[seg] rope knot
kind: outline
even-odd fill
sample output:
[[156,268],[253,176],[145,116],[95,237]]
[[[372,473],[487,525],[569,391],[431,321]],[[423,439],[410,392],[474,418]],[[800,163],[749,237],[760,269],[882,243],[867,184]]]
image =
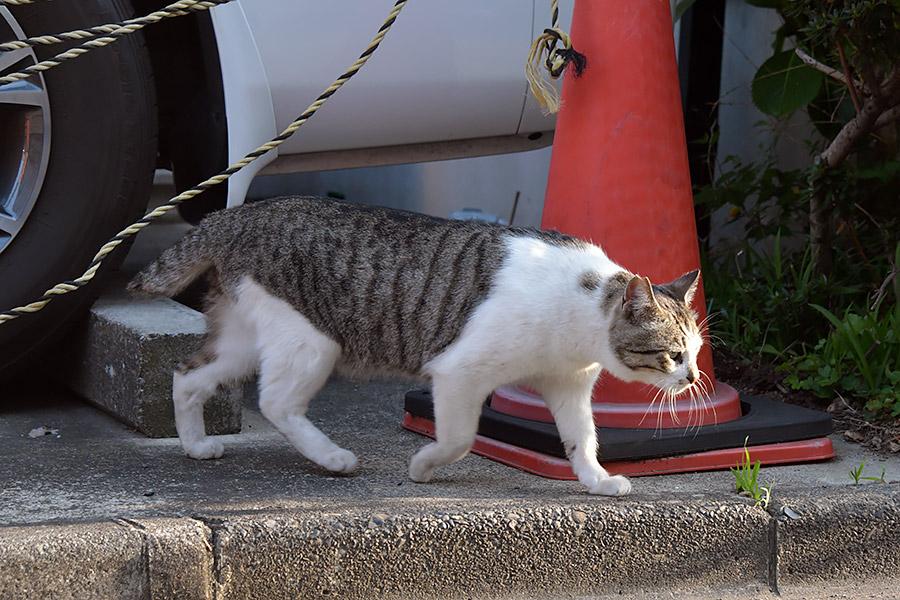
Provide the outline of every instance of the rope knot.
[[[556,79],[561,76],[568,64],[572,63],[575,69],[575,76],[579,78],[582,74],[587,62],[586,56],[573,48],[570,37],[564,32],[557,29],[544,29],[544,38],[543,43],[547,45],[547,56],[545,60],[545,66],[552,78]],[[563,43],[563,48],[556,48],[558,43]],[[552,43],[548,40],[552,39]]]
[[545,114],[555,113],[559,112],[560,102],[558,92],[540,73],[539,66],[542,61],[544,67],[552,79],[558,79],[570,63],[574,66],[576,78],[581,76],[587,64],[587,57],[573,48],[571,40],[568,34],[556,27],[558,19],[558,12],[554,6],[553,15],[553,27],[545,29],[532,45],[526,65],[526,74],[530,88]]

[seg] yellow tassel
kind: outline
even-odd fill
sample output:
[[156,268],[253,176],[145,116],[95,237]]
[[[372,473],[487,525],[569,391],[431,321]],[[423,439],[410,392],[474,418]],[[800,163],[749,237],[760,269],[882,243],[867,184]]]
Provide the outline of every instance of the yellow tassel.
[[526,65],[526,74],[531,92],[542,108],[543,114],[554,114],[558,112],[560,107],[560,98],[557,90],[543,75],[540,68],[545,62],[545,52],[548,59],[552,54],[550,41],[556,39],[553,35],[545,32],[535,40],[531,47]]
[[[555,86],[544,77],[540,66],[546,68],[551,78],[556,79],[560,77],[571,60],[575,59],[579,76],[585,64],[584,56],[573,50],[570,37],[558,28],[558,11],[557,0],[553,0],[551,4],[552,14],[552,26],[544,31],[533,43],[529,52],[525,70],[530,89],[545,114],[556,114],[560,108],[560,98]],[[563,49],[556,49],[557,43],[562,43]]]

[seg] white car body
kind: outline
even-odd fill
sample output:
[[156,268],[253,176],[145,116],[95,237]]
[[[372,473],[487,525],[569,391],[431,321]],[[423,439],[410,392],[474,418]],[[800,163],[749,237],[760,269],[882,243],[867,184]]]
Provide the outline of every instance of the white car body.
[[[555,117],[544,115],[528,90],[523,70],[531,43],[550,22],[550,0],[498,0],[487,3],[476,0],[457,0],[453,2],[410,2],[366,66],[288,141],[229,179],[228,206],[240,205],[256,173],[283,173],[401,163],[492,154],[538,148],[551,143]],[[240,0],[211,9],[222,74],[228,131],[228,160],[231,165],[287,127],[365,50],[394,4],[391,0],[348,0],[337,3],[277,2],[269,0]],[[568,29],[573,1],[561,3],[561,26]]]

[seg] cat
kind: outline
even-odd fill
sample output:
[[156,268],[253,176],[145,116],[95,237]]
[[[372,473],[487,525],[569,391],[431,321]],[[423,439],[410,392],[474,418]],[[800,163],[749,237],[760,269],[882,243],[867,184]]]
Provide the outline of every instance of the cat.
[[539,390],[551,410],[574,473],[591,494],[624,495],[632,489],[628,478],[610,475],[599,465],[590,398],[601,369],[620,379],[651,384],[671,395],[702,386],[696,360],[703,340],[689,303],[697,288],[699,271],[690,272],[667,284],[655,285],[613,263],[598,246],[558,232],[467,221],[457,221],[315,197],[286,197],[256,202],[212,213],[127,284],[133,294],[173,296],[202,275],[210,282],[206,311],[209,333],[203,349],[177,368],[172,379],[176,428],[186,454],[199,460],[223,455],[223,443],[205,435],[202,407],[218,386],[259,374],[259,405],[262,413],[306,458],[331,471],[349,473],[357,467],[357,456],[335,444],[305,417],[307,406],[335,368],[351,375],[401,375],[431,382],[437,439],[420,449],[410,461],[409,476],[415,482],[428,482],[436,468],[462,459],[472,447],[483,401],[499,386],[518,382]]

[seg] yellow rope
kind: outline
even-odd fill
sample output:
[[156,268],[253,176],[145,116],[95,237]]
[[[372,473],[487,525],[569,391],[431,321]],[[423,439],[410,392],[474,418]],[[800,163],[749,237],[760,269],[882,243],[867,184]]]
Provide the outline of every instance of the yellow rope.
[[[0,43],[0,51],[10,51],[38,45],[50,45],[68,41],[85,39],[104,34],[110,34],[124,29],[124,33],[130,33],[140,28],[128,27],[138,24],[144,25],[154,23],[166,18],[207,10],[214,6],[231,2],[232,0],[195,1],[182,1],[174,3],[147,15],[130,19],[120,22],[102,25],[80,30],[74,30],[53,35],[46,35]],[[0,3],[30,3],[34,0],[0,0]]]
[[[11,83],[24,79],[38,72],[43,72],[60,64],[65,61],[84,54],[92,49],[103,47],[115,41],[120,37],[135,32],[150,24],[158,22],[166,18],[207,10],[215,6],[233,1],[233,0],[180,0],[143,17],[127,20],[120,23],[102,25],[85,30],[76,30],[55,35],[42,36],[0,44],[0,51],[10,51],[41,44],[46,45],[94,37],[103,33],[104,37],[89,40],[53,57],[30,66],[21,71],[0,77],[0,85]],[[14,2],[28,3],[32,0],[12,0]],[[1,0],[7,4],[10,0]]]
[[[525,70],[530,89],[545,114],[558,113],[560,106],[560,97],[555,87],[543,77],[541,66],[546,68],[551,78],[556,79],[563,73],[569,62],[574,62],[576,67],[576,75],[580,75],[585,63],[584,56],[573,49],[570,37],[567,33],[559,29],[558,24],[559,19],[558,0],[551,0],[551,28],[546,29],[533,43],[529,52]],[[563,49],[556,49],[557,43],[562,43]]]
[[341,87],[364,66],[384,38],[408,0],[397,0],[384,23],[368,47],[345,73],[339,77],[295,120],[277,136],[218,174],[183,192],[147,214],[141,219],[121,231],[100,248],[87,269],[81,276],[73,280],[59,283],[47,290],[39,300],[0,313],[0,325],[15,318],[41,310],[56,296],[72,292],[82,287],[94,278],[104,258],[126,239],[137,233],[152,222],[185,201],[226,180],[241,169],[284,142],[301,126]]

